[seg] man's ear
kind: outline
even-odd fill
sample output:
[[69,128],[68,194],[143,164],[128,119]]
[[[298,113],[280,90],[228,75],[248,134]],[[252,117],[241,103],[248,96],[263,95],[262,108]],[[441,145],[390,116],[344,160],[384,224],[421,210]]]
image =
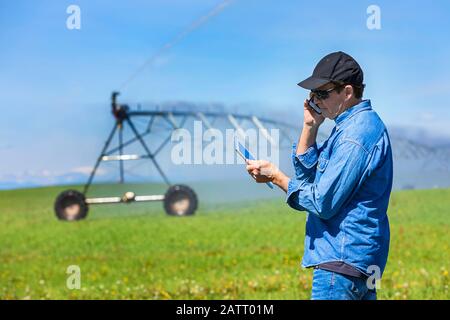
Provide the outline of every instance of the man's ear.
[[344,89],[345,91],[346,98],[351,98],[351,97],[353,94],[354,93],[353,88],[351,85],[346,85]]

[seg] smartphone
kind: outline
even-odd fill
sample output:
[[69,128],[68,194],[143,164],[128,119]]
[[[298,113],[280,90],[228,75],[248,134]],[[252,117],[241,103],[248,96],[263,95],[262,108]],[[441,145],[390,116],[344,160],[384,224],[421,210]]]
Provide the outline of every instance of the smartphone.
[[[235,150],[244,160],[248,159],[249,160],[255,160],[255,159],[251,153],[236,139],[235,140]],[[272,189],[274,189],[274,186],[272,182],[266,182],[266,185]]]
[[312,100],[313,99],[308,99],[307,102],[308,100],[308,105],[318,114],[322,114],[322,113],[320,109]]

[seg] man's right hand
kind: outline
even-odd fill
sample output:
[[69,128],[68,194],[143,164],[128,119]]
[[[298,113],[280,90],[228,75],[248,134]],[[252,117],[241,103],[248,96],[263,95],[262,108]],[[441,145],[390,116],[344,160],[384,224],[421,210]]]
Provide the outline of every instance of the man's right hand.
[[308,104],[308,100],[305,99],[304,104],[304,126],[306,126],[312,128],[316,128],[316,129],[324,122],[325,118],[324,116],[315,112]]
[[304,105],[304,122],[301,135],[299,141],[297,145],[296,154],[302,154],[307,151],[307,149],[315,143],[318,132],[319,126],[324,122],[325,118],[324,116],[315,112],[308,104],[307,100],[305,100]]

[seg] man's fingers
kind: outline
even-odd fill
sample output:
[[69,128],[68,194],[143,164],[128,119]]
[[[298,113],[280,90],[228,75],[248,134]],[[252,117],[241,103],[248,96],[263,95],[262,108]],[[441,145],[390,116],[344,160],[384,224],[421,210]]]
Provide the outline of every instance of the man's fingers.
[[310,105],[306,103],[305,105],[305,109],[312,113],[314,110],[309,106]]
[[247,170],[248,172],[259,171],[259,168],[253,167],[247,167]]
[[254,164],[250,164],[246,166],[246,168],[249,172],[249,170],[252,170],[257,169],[258,170],[262,167],[257,163],[252,163]]

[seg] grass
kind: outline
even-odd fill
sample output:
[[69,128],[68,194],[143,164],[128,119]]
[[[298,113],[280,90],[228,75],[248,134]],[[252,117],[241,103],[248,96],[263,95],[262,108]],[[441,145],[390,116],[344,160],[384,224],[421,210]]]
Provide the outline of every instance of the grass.
[[[179,218],[166,216],[161,203],[92,207],[86,220],[73,223],[57,221],[52,210],[54,198],[63,188],[53,187],[0,192],[0,299],[309,299],[311,287],[311,271],[299,267],[303,249],[305,214],[288,208],[282,200],[249,201],[217,206],[201,205],[195,216]],[[391,246],[388,262],[378,295],[379,299],[449,299],[450,189],[393,192],[389,209],[391,228]],[[69,290],[65,284],[69,275],[65,273],[69,265],[78,265],[81,270],[81,289]],[[107,193],[109,187],[104,187],[103,192]]]

